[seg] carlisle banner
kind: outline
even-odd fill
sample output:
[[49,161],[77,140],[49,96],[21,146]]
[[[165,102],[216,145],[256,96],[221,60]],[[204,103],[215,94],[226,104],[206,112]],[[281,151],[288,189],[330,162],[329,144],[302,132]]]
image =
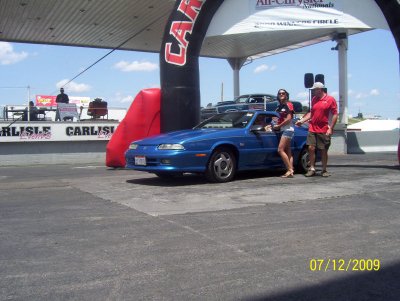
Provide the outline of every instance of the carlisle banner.
[[14,124],[11,126],[0,126],[0,143],[5,142],[32,142],[55,141],[66,141],[70,142],[77,141],[87,141],[110,140],[110,139],[118,126],[118,122],[111,123],[111,122],[91,124],[67,123],[63,122],[57,123],[47,123],[37,122],[34,124]]

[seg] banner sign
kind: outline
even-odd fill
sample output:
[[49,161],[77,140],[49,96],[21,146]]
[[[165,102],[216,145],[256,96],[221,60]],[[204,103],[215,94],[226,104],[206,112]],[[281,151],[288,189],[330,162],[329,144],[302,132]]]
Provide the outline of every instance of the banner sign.
[[7,124],[0,124],[0,142],[32,142],[55,141],[78,141],[109,140],[116,129],[119,123],[111,123],[109,122],[92,124],[78,123],[37,123],[33,124],[27,124],[15,123],[11,126],[7,126]]
[[[36,95],[36,106],[39,107],[52,107],[57,106],[56,99],[57,96],[41,95]],[[82,106],[86,108],[87,106],[88,108],[91,98],[89,97],[73,96],[69,96],[69,103],[75,104],[79,107]]]
[[39,107],[52,107],[57,105],[56,100],[56,96],[40,95],[36,95],[36,106]]
[[[211,25],[207,33],[207,37],[226,35],[243,34],[264,32],[295,31],[314,30],[322,36],[332,32],[332,30],[344,30],[349,29],[355,31],[374,28],[387,28],[378,7],[373,0],[360,0],[354,1],[334,0],[231,0],[225,2],[221,7]],[[305,32],[303,36],[299,36],[297,40],[302,41],[314,39],[316,34],[307,35]],[[230,12],[238,12],[233,14]]]
[[337,8],[339,1],[337,0],[253,0],[255,3],[255,9],[266,9],[278,7],[298,7],[304,9],[312,9]]
[[77,120],[79,119],[79,115],[77,111],[77,107],[76,104],[71,103],[65,104],[67,103],[59,103],[57,104],[57,108],[61,120],[64,120],[64,118],[74,118]]
[[250,3],[251,7],[250,12],[255,14],[252,17],[254,23],[254,27],[266,30],[309,29],[313,28],[336,27],[343,25],[343,13],[340,8],[340,4],[341,0],[251,0]]
[[79,107],[82,106],[86,108],[88,107],[91,100],[91,98],[89,97],[71,96],[69,98],[69,103],[75,104]]

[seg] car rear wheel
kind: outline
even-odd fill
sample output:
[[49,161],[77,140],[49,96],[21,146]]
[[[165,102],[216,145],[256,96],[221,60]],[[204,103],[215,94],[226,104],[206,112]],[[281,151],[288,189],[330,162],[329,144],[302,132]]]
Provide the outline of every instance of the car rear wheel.
[[300,153],[298,162],[297,167],[298,172],[300,173],[304,173],[308,171],[310,161],[309,154],[307,148],[308,147],[304,147]]
[[213,153],[207,165],[206,174],[205,172],[206,177],[209,181],[219,183],[228,182],[232,180],[235,175],[236,171],[236,158],[232,151],[227,148],[217,148]]

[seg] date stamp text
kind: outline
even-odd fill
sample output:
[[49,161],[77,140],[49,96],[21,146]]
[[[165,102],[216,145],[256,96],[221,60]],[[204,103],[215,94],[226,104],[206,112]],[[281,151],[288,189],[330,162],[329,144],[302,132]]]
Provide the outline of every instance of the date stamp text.
[[328,258],[324,259],[318,258],[312,258],[309,262],[309,270],[315,272],[340,271],[379,271],[381,267],[381,263],[379,259],[358,259],[354,258],[346,259],[334,259]]

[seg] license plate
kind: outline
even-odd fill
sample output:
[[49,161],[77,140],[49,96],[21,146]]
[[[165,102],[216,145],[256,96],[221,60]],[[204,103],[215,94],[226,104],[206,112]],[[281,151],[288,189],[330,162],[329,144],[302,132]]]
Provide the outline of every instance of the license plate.
[[144,156],[135,156],[135,165],[140,165],[145,166],[146,164],[146,157]]

